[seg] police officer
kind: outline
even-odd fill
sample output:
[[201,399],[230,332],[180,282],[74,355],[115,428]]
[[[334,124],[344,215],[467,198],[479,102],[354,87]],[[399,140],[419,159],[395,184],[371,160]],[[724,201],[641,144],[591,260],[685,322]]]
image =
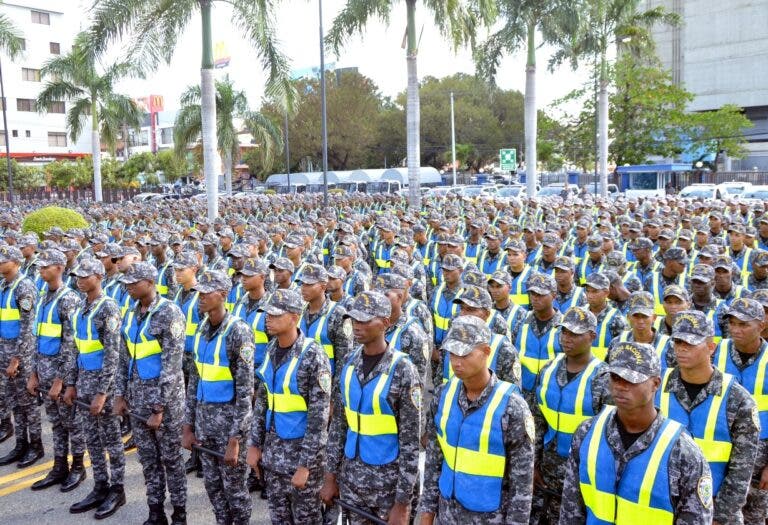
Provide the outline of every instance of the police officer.
[[[654,309],[654,299],[649,292],[639,291],[632,294],[629,299],[627,317],[629,321],[630,329],[623,332],[611,341],[611,349],[619,343],[625,341],[633,341],[651,345],[659,356],[662,375],[667,369],[676,365],[676,361],[670,338],[656,328]],[[607,361],[610,361],[610,348]]]
[[259,310],[267,314],[266,327],[271,339],[263,362],[257,373],[262,384],[257,391],[254,406],[254,416],[249,438],[248,463],[255,471],[260,465],[263,470],[272,523],[276,525],[288,523],[323,523],[318,495],[320,488],[327,435],[332,379],[329,359],[322,347],[313,339],[304,335],[297,327],[303,306],[300,293],[293,290],[276,290]]
[[747,279],[744,281],[745,285],[750,292],[754,292],[763,289],[768,289],[768,251],[762,250],[755,250],[752,262],[752,270]]
[[487,289],[493,301],[493,310],[501,315],[505,320],[509,335],[512,340],[516,337],[520,327],[528,312],[525,308],[510,301],[509,296],[512,280],[510,275],[503,270],[493,272],[488,278]]
[[18,461],[18,467],[22,468],[33,464],[43,456],[42,429],[39,409],[35,402],[36,398],[27,391],[27,382],[32,371],[35,348],[35,305],[37,294],[34,283],[19,270],[24,258],[18,247],[6,245],[0,248],[0,342],[0,402],[3,406],[3,418],[6,429],[11,428],[8,409],[12,409],[16,425],[16,446],[7,454],[0,458],[0,465],[6,465]]
[[[421,397],[422,388],[417,369],[407,355],[385,339],[392,308],[390,302],[380,291],[362,293],[352,302],[348,316],[352,319],[355,341],[360,344],[348,358],[342,369],[333,397],[334,408],[328,444],[328,457],[321,498],[329,506],[335,496],[391,523],[408,524],[410,504],[414,497],[418,478],[418,461]],[[367,522],[350,515],[352,523]]]
[[614,349],[609,367],[611,395],[615,406],[605,406],[597,416],[582,423],[573,435],[569,457],[565,470],[559,524],[564,525],[579,523],[616,523],[623,519],[628,523],[673,523],[681,525],[707,525],[712,523],[712,480],[707,463],[698,447],[680,424],[665,417],[654,407],[654,396],[660,384],[660,362],[650,345],[633,342],[622,342]]
[[572,434],[581,423],[598,413],[609,401],[607,365],[592,355],[591,346],[597,330],[597,321],[592,312],[573,306],[564,315],[560,325],[560,339],[563,352],[543,368],[541,375],[542,379],[536,391],[536,402],[532,408],[536,429],[536,449],[534,479],[535,487],[531,523],[556,523],[559,517],[560,497],[566,462],[570,449]]
[[627,327],[626,318],[615,308],[608,304],[608,296],[610,292],[611,282],[603,273],[595,272],[588,275],[585,285],[589,311],[593,313],[597,319],[597,334],[592,345],[592,353],[599,359],[605,361],[611,341],[619,336]]
[[149,263],[140,262],[133,265],[121,278],[136,305],[126,316],[122,324],[122,343],[116,383],[115,413],[126,418],[129,408],[133,415],[146,419],[146,423],[133,424],[133,435],[143,470],[149,511],[148,524],[167,523],[163,507],[167,485],[173,507],[172,524],[179,525],[186,524],[186,483],[184,465],[182,461],[180,439],[184,405],[184,381],[182,364],[186,323],[179,307],[173,302],[163,297],[157,290],[156,285],[160,277],[157,269]]
[[201,454],[202,468],[206,491],[213,507],[215,518],[219,524],[230,523],[240,525],[250,522],[251,502],[246,483],[247,472],[245,439],[250,428],[252,413],[254,344],[252,331],[245,322],[229,313],[224,305],[232,285],[231,279],[221,271],[207,270],[200,277],[194,289],[199,292],[199,309],[204,318],[197,329],[194,346],[195,366],[192,370],[188,382],[182,434],[182,446],[191,450],[194,445],[201,445],[215,451],[223,451],[223,460],[207,454]]
[[[83,462],[85,439],[81,428],[75,424],[73,409],[60,402],[68,364],[75,359],[75,349],[71,318],[81,302],[78,294],[64,285],[62,278],[66,258],[59,250],[45,250],[36,261],[40,275],[47,284],[47,292],[37,300],[36,319],[37,350],[34,354],[33,369],[27,384],[27,389],[33,396],[37,396],[38,387],[44,396],[44,405],[51,426],[54,451],[54,462],[52,470],[44,478],[31,485],[32,490],[40,490],[57,484],[61,485],[62,492],[67,492],[77,487],[85,477]],[[67,457],[70,451],[70,443],[73,462],[70,471]]]
[[553,263],[554,272],[553,276],[557,285],[557,291],[555,299],[555,308],[562,313],[575,306],[583,306],[587,302],[583,287],[575,285],[574,278],[574,268],[573,259],[567,256],[558,256]]
[[712,358],[715,349],[713,325],[702,312],[686,311],[677,315],[673,328],[672,338],[678,363],[676,368],[667,370],[657,394],[657,404],[663,414],[685,426],[703,451],[712,472],[712,494],[714,498],[713,523],[744,524],[741,510],[745,503],[757,453],[760,428],[759,414],[755,402],[746,390],[732,376],[713,367]]
[[464,322],[452,327],[443,346],[449,354],[455,375],[449,382],[436,388],[427,420],[427,445],[423,492],[419,506],[422,525],[444,523],[528,524],[531,506],[534,451],[534,423],[530,412],[514,385],[500,380],[486,367],[490,350],[491,331],[483,321],[475,317],[467,317]]
[[[76,399],[89,404],[88,410],[79,405],[75,409],[76,424],[83,429],[94,475],[94,489],[82,500],[72,505],[69,509],[71,513],[82,513],[97,507],[95,518],[102,519],[114,514],[125,502],[125,494],[123,486],[125,463],[119,420],[113,413],[113,394],[120,355],[120,311],[115,301],[104,294],[101,285],[105,271],[102,263],[95,259],[84,259],[75,271],[78,289],[86,297],[72,317],[73,329],[78,358],[69,364],[66,381],[67,387],[64,397],[65,404],[72,406]],[[107,452],[111,468],[107,468]]]

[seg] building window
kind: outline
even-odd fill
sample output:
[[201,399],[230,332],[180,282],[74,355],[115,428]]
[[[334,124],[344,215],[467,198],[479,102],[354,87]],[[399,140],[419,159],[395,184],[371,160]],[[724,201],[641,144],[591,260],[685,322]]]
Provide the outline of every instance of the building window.
[[50,42],[50,53],[55,55],[59,55],[60,53],[60,44],[56,42]]
[[12,130],[12,137],[18,137],[18,130]]
[[25,133],[25,137],[27,138],[31,138],[31,132],[30,130],[26,130]]
[[39,82],[41,81],[41,74],[39,69],[22,68],[22,76],[24,81]]
[[23,99],[19,98],[17,101],[17,111],[30,112],[35,111],[35,99]]
[[48,110],[51,113],[56,113],[61,114],[65,113],[65,102],[61,101],[54,101],[49,105]]
[[31,17],[32,23],[34,23],[46,25],[50,25],[50,17],[49,13],[31,10]]
[[66,133],[48,132],[48,142],[49,146],[54,147],[67,147],[67,138]]
[[161,131],[161,144],[173,144],[173,133],[174,129],[172,128],[162,128]]

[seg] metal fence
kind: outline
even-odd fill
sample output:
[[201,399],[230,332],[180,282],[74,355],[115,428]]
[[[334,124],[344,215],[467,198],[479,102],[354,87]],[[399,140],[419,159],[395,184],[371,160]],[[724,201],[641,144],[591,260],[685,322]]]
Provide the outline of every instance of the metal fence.
[[[66,201],[79,203],[93,201],[93,190],[89,188],[65,189],[56,189],[39,188],[35,189],[19,191],[14,191],[14,201],[48,201],[53,202]],[[138,189],[122,189],[104,188],[102,192],[103,202],[108,203],[117,203],[130,199],[142,191]],[[5,202],[9,202],[9,193],[4,191],[0,193],[0,201]]]
[[[721,172],[695,171],[675,172],[672,176],[672,181],[676,188],[680,189],[695,183],[704,183],[719,184],[732,181],[747,182],[756,185],[768,185],[768,172],[762,171],[739,171]],[[566,179],[566,174],[541,173],[540,178],[541,187],[551,184],[563,184]],[[596,180],[594,174],[588,173],[578,175],[578,187],[595,185]],[[619,185],[620,177],[615,173],[608,173],[608,183]]]

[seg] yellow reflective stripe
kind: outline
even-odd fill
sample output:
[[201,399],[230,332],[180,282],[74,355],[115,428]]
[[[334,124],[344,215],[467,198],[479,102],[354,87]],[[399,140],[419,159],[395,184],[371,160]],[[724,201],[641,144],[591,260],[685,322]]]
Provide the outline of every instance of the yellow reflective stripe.
[[197,330],[198,324],[193,322],[193,314],[194,310],[199,298],[199,292],[195,292],[192,299],[191,303],[187,312],[186,321],[186,326],[185,335],[190,336],[195,335]]
[[525,355],[525,349],[529,331],[530,325],[526,323],[521,326],[521,338],[520,361],[523,366],[530,371],[537,374],[543,367],[555,357],[554,346],[553,347],[555,330],[550,330],[550,334],[546,343],[547,357],[543,358],[536,358]]
[[594,423],[592,436],[588,447],[587,464],[588,483],[581,482],[580,486],[585,506],[589,508],[598,519],[609,522],[614,522],[615,500],[615,495],[597,490],[596,485],[596,471],[598,451],[603,434],[605,425],[610,415],[615,411],[615,407],[610,407],[602,412],[598,417]]
[[37,335],[45,337],[61,337],[62,333],[62,324],[50,323],[46,322],[44,323],[42,322],[38,324]]
[[594,370],[599,364],[599,360],[593,359],[582,372],[582,376],[578,387],[574,405],[574,414],[558,412],[546,404],[546,394],[551,378],[560,362],[565,359],[565,354],[559,354],[555,359],[547,370],[543,377],[541,390],[542,403],[539,405],[542,413],[550,427],[556,431],[573,434],[581,423],[593,416],[585,416],[582,409],[583,401],[585,396],[589,378]]
[[755,399],[759,411],[763,411],[768,410],[768,396],[763,390],[764,383],[765,381],[766,367],[768,367],[768,350],[763,349],[763,354],[760,359],[757,368],[757,372],[755,382],[755,391],[753,395]]
[[[103,343],[98,339],[93,340],[92,325],[92,319],[99,310],[102,303],[106,300],[106,296],[103,296],[96,304],[91,312],[86,319],[86,339],[80,339],[75,335],[75,343],[77,348],[80,353],[91,353],[103,349]],[[77,334],[77,324],[83,307],[80,307],[73,317],[74,332]]]

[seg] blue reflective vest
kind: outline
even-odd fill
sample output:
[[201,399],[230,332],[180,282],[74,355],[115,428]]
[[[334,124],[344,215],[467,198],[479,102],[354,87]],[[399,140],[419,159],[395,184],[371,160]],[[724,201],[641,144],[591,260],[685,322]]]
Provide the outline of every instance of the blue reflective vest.
[[444,386],[434,420],[443,460],[439,481],[439,489],[443,498],[456,500],[466,509],[475,512],[494,512],[501,506],[503,479],[506,468],[506,452],[502,427],[502,418],[514,389],[511,383],[498,380],[483,406],[464,415],[458,403],[461,380],[454,378]]
[[128,378],[132,378],[134,363],[139,376],[143,380],[159,379],[162,368],[161,349],[160,342],[148,330],[152,317],[168,300],[160,297],[155,307],[149,311],[142,321],[137,320],[135,310],[129,311],[123,321],[123,336],[129,354],[128,371]]
[[553,327],[543,334],[541,338],[537,338],[531,329],[531,324],[523,322],[516,338],[514,346],[518,349],[522,373],[522,383],[523,391],[534,391],[538,383],[540,371],[547,363],[555,358],[557,354],[562,352],[559,335],[559,328]]
[[23,273],[19,272],[15,280],[8,286],[0,291],[0,339],[16,339],[20,334],[21,327],[20,322],[20,310],[15,295],[15,291],[21,281],[25,278]]
[[44,297],[40,297],[37,302],[35,328],[35,335],[37,335],[37,349],[40,354],[50,356],[58,355],[60,350],[62,331],[62,323],[57,306],[59,300],[69,289],[62,285],[49,303],[44,304]]
[[578,286],[574,286],[574,291],[570,298],[565,301],[561,303],[556,299],[554,300],[553,307],[562,313],[565,314],[570,307],[578,306],[578,302],[581,297],[585,295],[585,291],[583,287]]
[[[431,302],[431,309],[433,317],[435,331],[434,332],[434,338],[435,344],[439,346],[447,334],[451,320],[456,316],[459,310],[459,305],[445,300],[443,296],[445,285],[441,284],[436,290]],[[461,294],[461,288],[454,298],[458,298]]]
[[396,365],[403,358],[408,358],[404,352],[393,351],[390,364],[386,372],[371,378],[362,386],[352,365],[357,353],[348,360],[341,373],[341,393],[348,427],[347,431],[344,451],[346,457],[352,459],[359,457],[365,463],[372,465],[384,465],[395,461],[399,455],[398,428],[394,412],[387,399]]
[[194,349],[195,336],[200,320],[198,305],[199,299],[199,292],[196,291],[188,296],[185,302],[181,302],[182,287],[176,292],[175,302],[181,310],[185,318],[185,344],[184,346],[185,352],[191,353]]
[[760,426],[760,440],[768,439],[768,342],[763,341],[754,362],[746,367],[739,367],[734,362],[730,351],[734,342],[730,339],[725,339],[720,342],[714,355],[713,362],[720,371],[731,375],[749,392],[755,401],[759,412]]
[[299,327],[302,333],[307,337],[314,340],[321,345],[329,359],[332,373],[335,373],[335,359],[334,348],[329,336],[328,331],[330,318],[338,303],[330,301],[330,306],[325,314],[320,316],[309,325],[307,324],[306,317],[307,312],[305,311],[300,318]]
[[102,296],[92,309],[88,315],[84,316],[84,306],[79,307],[72,318],[74,337],[75,344],[78,350],[78,365],[80,369],[91,371],[98,370],[102,368],[104,353],[99,331],[95,323],[94,318],[101,306],[106,300],[107,296]]
[[233,325],[238,319],[230,315],[226,321],[226,325],[222,327],[210,341],[202,339],[202,331],[198,330],[195,337],[194,350],[195,363],[199,378],[196,395],[197,400],[206,403],[229,403],[235,398],[234,382],[228,360],[226,339]]
[[249,313],[246,310],[246,303],[241,300],[235,308],[233,315],[242,319],[248,324],[252,331],[255,345],[254,360],[254,371],[260,367],[264,360],[268,343],[268,335],[266,331],[266,313],[255,310]]

